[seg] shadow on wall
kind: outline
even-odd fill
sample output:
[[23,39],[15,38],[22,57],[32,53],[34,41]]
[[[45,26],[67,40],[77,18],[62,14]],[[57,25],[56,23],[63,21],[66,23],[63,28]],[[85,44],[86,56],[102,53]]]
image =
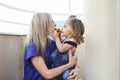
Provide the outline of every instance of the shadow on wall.
[[0,34],[0,80],[23,80],[23,54],[24,44],[26,36],[9,35],[5,34],[4,36],[4,34]]

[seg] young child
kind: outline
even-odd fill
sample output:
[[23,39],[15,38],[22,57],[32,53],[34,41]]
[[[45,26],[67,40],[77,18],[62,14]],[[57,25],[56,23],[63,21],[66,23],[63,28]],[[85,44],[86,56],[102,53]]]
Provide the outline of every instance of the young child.
[[[84,26],[81,20],[77,19],[76,16],[72,15],[66,20],[66,21],[64,25],[64,26],[60,32],[60,30],[56,30],[53,34],[53,36],[56,42],[57,50],[56,50],[52,53],[51,57],[53,61],[52,66],[52,68],[55,68],[59,66],[67,64],[69,61],[68,55],[70,54],[66,53],[70,50],[74,53],[75,53],[75,51],[77,47],[77,45],[84,42],[84,36],[83,38],[84,30],[85,32]],[[75,67],[71,68],[70,69],[65,71],[60,75],[53,79],[51,80],[67,80],[68,76],[69,78],[69,74],[71,70],[72,69]],[[61,36],[65,37],[66,38],[62,41],[60,37]],[[74,55],[76,54],[72,54]]]

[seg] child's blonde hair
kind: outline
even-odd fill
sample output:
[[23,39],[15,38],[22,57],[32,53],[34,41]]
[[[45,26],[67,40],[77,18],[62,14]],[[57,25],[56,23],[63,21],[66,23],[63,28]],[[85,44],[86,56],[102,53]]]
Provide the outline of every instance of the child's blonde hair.
[[73,37],[76,41],[78,44],[83,43],[84,42],[84,38],[83,35],[85,31],[84,25],[81,20],[77,19],[75,15],[72,15],[68,17],[68,21],[71,26],[73,30],[73,33],[71,37]]
[[26,46],[27,46],[32,42],[34,42],[38,52],[44,53],[46,51],[46,47],[47,43],[50,43],[50,39],[49,41],[48,37],[50,33],[49,32],[49,28],[52,21],[51,15],[48,13],[42,13],[38,12],[37,14],[36,12],[32,18],[32,20],[30,28],[29,34],[26,41]]

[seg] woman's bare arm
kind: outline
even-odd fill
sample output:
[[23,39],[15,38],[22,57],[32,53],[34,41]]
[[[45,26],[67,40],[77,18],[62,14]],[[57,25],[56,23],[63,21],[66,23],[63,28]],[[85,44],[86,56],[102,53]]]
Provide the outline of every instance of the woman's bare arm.
[[69,53],[69,63],[65,65],[52,69],[48,69],[43,58],[43,57],[40,56],[34,57],[31,58],[31,61],[33,65],[40,74],[46,79],[51,79],[57,76],[63,72],[64,71],[75,65],[76,61],[76,56],[72,56],[72,52],[70,55]]

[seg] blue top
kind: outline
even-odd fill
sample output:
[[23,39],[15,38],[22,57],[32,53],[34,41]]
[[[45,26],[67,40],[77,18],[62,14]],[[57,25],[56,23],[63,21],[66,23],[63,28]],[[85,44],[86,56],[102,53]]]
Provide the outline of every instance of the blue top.
[[[42,56],[42,54],[37,52],[36,48],[34,43],[33,42],[28,46],[26,47],[24,55],[24,80],[44,80],[44,79],[40,74],[34,67],[30,60],[31,57],[38,56]],[[49,70],[51,67],[52,61],[51,57],[50,57],[53,52],[56,48],[56,46],[55,41],[52,41],[52,43],[47,45],[47,47],[46,52],[44,56],[46,60],[46,64]]]
[[[51,56],[52,60],[52,64],[51,67],[54,68],[55,68],[68,63],[69,62],[69,58],[67,52],[69,51],[66,51],[62,53],[59,52],[57,48],[52,54]],[[72,46],[77,48],[77,43],[72,41],[65,41],[62,43],[67,44],[68,44]]]
[[[69,62],[69,58],[67,52],[68,51],[66,51],[62,53],[61,54],[57,48],[52,54],[51,56],[52,60],[51,68],[55,68],[66,64]],[[74,67],[70,68],[65,71],[56,77],[51,80],[67,80],[68,76],[69,78],[69,74],[71,70],[71,69],[75,68]],[[77,47],[77,43],[76,43],[72,41],[65,41],[62,43],[67,44],[68,44],[74,47]]]

